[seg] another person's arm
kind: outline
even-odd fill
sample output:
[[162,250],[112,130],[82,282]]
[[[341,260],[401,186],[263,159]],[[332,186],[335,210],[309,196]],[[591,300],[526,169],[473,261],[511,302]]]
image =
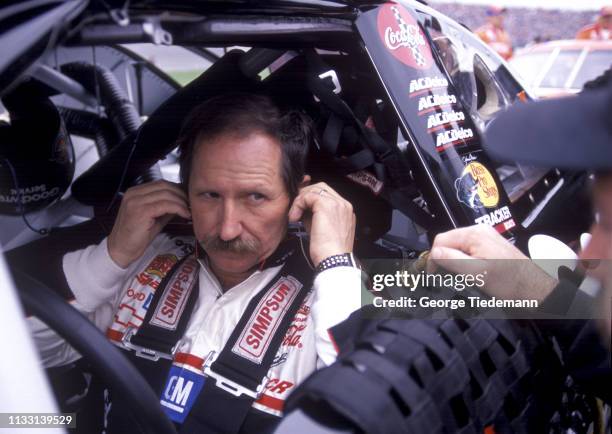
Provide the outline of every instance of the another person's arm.
[[428,261],[428,271],[433,271],[439,266],[452,272],[477,274],[486,273],[485,285],[482,289],[486,294],[504,299],[534,299],[541,302],[552,292],[558,282],[535,264],[518,249],[504,238],[492,227],[485,225],[475,225],[438,234],[434,239]]
[[[469,272],[489,271],[483,291],[489,295],[507,299],[535,298],[540,301],[539,309],[544,312],[560,315],[567,314],[567,318],[559,320],[540,320],[536,323],[542,331],[556,339],[562,352],[564,363],[572,377],[582,386],[598,397],[610,402],[612,394],[608,385],[612,379],[612,371],[610,355],[604,346],[595,321],[586,319],[572,319],[576,314],[586,312],[595,302],[594,298],[581,291],[569,282],[556,280],[549,276],[494,230],[485,226],[474,226],[450,231],[439,235],[435,238],[430,256],[432,264],[428,264],[428,269],[433,271],[437,264],[456,272],[465,272],[465,266],[469,266]],[[506,259],[500,267],[491,266],[487,259]]]

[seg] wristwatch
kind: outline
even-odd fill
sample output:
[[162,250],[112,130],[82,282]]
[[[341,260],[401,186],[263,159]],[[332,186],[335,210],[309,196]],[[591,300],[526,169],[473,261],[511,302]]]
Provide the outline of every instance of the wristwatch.
[[347,266],[351,267],[360,268],[359,267],[352,253],[344,253],[330,256],[321,261],[317,266],[315,270],[318,273],[331,268],[342,266]]

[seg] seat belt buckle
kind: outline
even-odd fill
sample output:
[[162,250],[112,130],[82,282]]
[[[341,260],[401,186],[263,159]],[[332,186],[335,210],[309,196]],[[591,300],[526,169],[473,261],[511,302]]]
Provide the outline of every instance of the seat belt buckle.
[[203,365],[203,373],[208,378],[214,379],[217,387],[237,397],[242,395],[246,395],[256,400],[262,396],[269,378],[266,375],[256,390],[252,390],[245,387],[240,384],[229,379],[213,371],[211,368],[212,363],[218,358],[218,353],[215,351],[211,351],[206,358]]
[[[332,83],[334,87],[332,92],[337,95],[341,93],[342,89],[336,71],[331,69],[318,75],[319,79],[323,81],[328,78],[330,78]],[[317,103],[321,100],[314,94],[314,99]]]
[[133,351],[137,357],[144,358],[156,362],[161,358],[167,359],[172,361],[181,341],[180,339],[172,349],[170,354],[148,348],[132,343],[131,339],[137,331],[137,328],[133,327],[128,327],[121,340],[122,345],[126,348]]

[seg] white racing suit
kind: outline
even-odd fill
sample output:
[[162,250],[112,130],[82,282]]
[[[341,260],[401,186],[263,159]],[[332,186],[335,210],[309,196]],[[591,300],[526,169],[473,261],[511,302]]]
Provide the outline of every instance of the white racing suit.
[[[187,237],[172,237],[161,233],[152,243],[140,259],[124,270],[116,265],[109,256],[106,239],[99,244],[66,254],[62,260],[65,277],[74,296],[73,305],[88,316],[118,346],[123,346],[122,337],[129,327],[138,328],[142,323],[154,293],[164,275],[182,258],[193,253],[194,239]],[[336,267],[324,271],[316,276],[310,292],[295,315],[264,381],[265,391],[252,405],[251,412],[263,412],[275,416],[281,416],[285,399],[315,368],[334,363],[337,353],[329,329],[343,320],[360,307],[360,271],[352,267]],[[212,351],[220,352],[242,316],[249,301],[277,275],[283,264],[257,270],[241,283],[224,292],[204,260],[199,260],[198,280],[199,294],[185,332],[174,355],[173,367],[201,374],[203,362]],[[44,362],[47,367],[62,365],[78,359],[80,355],[38,320],[31,319],[35,337]],[[189,408],[176,408],[177,403],[161,390],[162,405],[189,413]],[[180,310],[179,302],[170,306]],[[167,314],[177,313],[168,308]],[[186,398],[177,404],[185,404]]]

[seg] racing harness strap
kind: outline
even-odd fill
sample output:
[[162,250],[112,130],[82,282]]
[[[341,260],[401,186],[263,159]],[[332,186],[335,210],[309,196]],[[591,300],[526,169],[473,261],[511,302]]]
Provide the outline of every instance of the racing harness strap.
[[124,336],[122,341],[125,346],[135,351],[137,356],[148,358],[156,361],[160,358],[172,359],[177,344],[185,332],[198,296],[198,275],[199,265],[194,255],[187,255],[179,260],[160,282],[147,311],[141,327],[137,329],[129,329]]
[[[267,381],[266,375],[298,310],[311,289],[313,278],[312,268],[301,252],[298,238],[293,238],[283,243],[262,267],[270,267],[284,264],[276,277],[253,297],[224,347],[219,353],[211,352],[203,363],[204,384],[181,428],[180,433],[235,433],[239,431],[254,401],[262,395]],[[172,358],[186,329],[198,296],[198,262],[193,254],[180,260],[164,278],[155,293],[141,327],[135,332],[129,333],[123,341],[125,347],[135,350],[135,355],[156,361],[160,358]],[[177,288],[176,282],[181,282],[190,292],[183,304],[175,303],[175,310],[178,314],[173,329],[169,329],[168,324],[159,320],[163,318],[162,310]],[[174,301],[181,299],[175,295]]]
[[[355,114],[343,99],[338,95],[341,91],[339,82],[335,71],[324,63],[320,56],[313,50],[304,50],[309,70],[308,79],[308,87],[314,95],[330,112],[326,125],[322,134],[322,147],[324,151],[335,157],[333,161],[337,167],[347,175],[371,167],[377,179],[392,185],[384,189],[381,194],[392,206],[408,216],[421,226],[425,228],[431,228],[433,224],[433,217],[427,213],[406,196],[417,197],[418,193],[410,176],[407,164],[396,147],[390,145],[375,131],[367,127]],[[339,157],[337,155],[342,133],[346,126],[353,127],[357,135],[357,139],[362,145],[360,150],[348,156]]]

